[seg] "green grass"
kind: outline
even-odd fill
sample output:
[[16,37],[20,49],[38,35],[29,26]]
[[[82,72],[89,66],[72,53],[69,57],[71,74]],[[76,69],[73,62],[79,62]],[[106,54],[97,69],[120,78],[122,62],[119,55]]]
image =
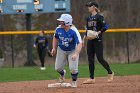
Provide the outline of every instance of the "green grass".
[[[38,68],[40,67],[26,67],[10,68],[0,68],[0,82],[5,82],[22,81],[39,80],[47,80],[56,79],[60,76],[59,75],[54,69],[54,66],[47,66],[47,69],[44,71],[42,71]],[[110,64],[111,67],[115,73],[116,76],[120,76],[135,75],[140,75],[140,64],[136,63],[138,64]],[[79,77],[89,77],[88,65],[80,65],[79,68]],[[96,64],[95,75],[96,77],[105,76],[107,75],[106,71],[100,64]],[[66,65],[67,75],[66,73],[66,78],[70,78],[70,74],[69,69]]]

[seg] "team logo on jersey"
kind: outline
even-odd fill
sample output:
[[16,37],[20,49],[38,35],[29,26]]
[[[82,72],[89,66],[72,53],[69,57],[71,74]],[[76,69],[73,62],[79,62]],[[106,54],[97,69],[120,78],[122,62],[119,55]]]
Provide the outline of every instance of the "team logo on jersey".
[[61,35],[63,33],[59,32],[58,31],[58,35]]
[[66,47],[69,47],[69,43],[74,39],[72,38],[68,38],[60,36],[59,37],[62,42],[62,45]]
[[95,28],[97,26],[97,22],[95,21],[93,23]]
[[89,28],[90,27],[94,25],[94,21],[89,21],[88,24]]
[[89,23],[88,21],[88,26],[90,27],[94,26],[92,27],[95,27],[97,26],[97,22],[95,21],[90,21]]
[[43,40],[38,40],[39,43],[44,43],[45,41],[45,39],[41,39]]

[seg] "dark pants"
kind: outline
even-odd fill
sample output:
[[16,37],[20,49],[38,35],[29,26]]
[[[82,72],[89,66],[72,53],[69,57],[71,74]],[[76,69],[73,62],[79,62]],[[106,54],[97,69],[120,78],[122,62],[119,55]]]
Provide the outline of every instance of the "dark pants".
[[41,64],[41,67],[44,67],[44,63],[46,54],[46,49],[44,48],[38,48],[38,53]]
[[89,66],[90,78],[93,79],[94,79],[94,75],[95,65],[95,53],[96,55],[96,56],[100,64],[107,70],[108,74],[112,74],[112,72],[108,63],[104,60],[103,55],[103,44],[101,40],[89,40],[87,43],[87,51]]

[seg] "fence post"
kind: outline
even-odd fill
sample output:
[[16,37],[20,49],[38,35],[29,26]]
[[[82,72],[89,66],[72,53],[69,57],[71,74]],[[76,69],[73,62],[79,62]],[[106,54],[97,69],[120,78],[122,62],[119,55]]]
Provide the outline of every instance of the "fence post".
[[[36,65],[33,61],[32,48],[33,44],[32,46],[32,35],[30,34],[31,35],[27,35],[27,40],[26,38],[27,42],[27,63],[26,61],[25,66],[35,66]],[[25,15],[26,17],[26,29],[27,31],[31,31],[31,14],[27,14]]]
[[14,53],[13,40],[13,36],[11,34],[11,46],[12,58],[12,66],[14,69]]
[[129,51],[129,32],[126,32],[126,40],[127,52],[127,56],[128,64],[130,64]]

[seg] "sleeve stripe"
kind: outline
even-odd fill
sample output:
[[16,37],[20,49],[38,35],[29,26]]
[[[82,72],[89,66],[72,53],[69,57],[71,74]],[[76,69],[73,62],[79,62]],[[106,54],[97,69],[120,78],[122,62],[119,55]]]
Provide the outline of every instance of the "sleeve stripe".
[[82,41],[81,36],[79,32],[75,26],[72,26],[71,29],[75,31],[77,35],[78,39],[78,40],[81,44]]

